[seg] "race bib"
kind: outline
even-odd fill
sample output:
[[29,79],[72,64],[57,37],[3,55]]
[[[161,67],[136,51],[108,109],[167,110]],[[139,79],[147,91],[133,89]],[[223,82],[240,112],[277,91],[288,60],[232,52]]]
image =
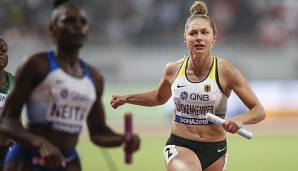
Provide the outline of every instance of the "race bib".
[[164,152],[164,157],[166,161],[167,165],[168,165],[168,164],[178,153],[175,145],[167,145],[166,147],[165,145]]

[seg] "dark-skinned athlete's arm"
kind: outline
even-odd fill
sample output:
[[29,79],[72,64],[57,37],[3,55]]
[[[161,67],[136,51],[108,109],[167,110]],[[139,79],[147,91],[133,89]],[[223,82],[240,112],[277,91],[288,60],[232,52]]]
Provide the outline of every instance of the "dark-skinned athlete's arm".
[[48,68],[47,58],[43,56],[47,54],[38,54],[31,57],[18,71],[16,75],[13,89],[10,95],[7,100],[5,105],[0,123],[0,132],[9,138],[22,145],[32,147],[38,148],[40,152],[41,157],[45,158],[49,157],[53,158],[51,165],[58,166],[64,165],[64,159],[61,154],[59,150],[54,146],[43,138],[35,135],[26,130],[23,126],[20,119],[22,109],[24,104],[28,101],[30,96],[33,91],[43,80],[46,76]]
[[[124,135],[116,133],[110,128],[108,127],[106,123],[106,119],[104,109],[102,102],[102,96],[104,87],[104,83],[103,78],[100,74],[90,67],[95,84],[96,90],[96,100],[88,116],[87,123],[90,135],[90,137],[93,143],[99,146],[104,147],[114,147],[122,145],[125,142]],[[131,142],[127,142],[129,145],[128,149],[125,150],[129,151],[136,151],[139,147],[139,138],[137,135],[133,135]]]

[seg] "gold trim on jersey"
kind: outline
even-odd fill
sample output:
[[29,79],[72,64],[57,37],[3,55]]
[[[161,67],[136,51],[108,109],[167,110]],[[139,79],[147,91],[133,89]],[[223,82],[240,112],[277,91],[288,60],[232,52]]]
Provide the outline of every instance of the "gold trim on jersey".
[[211,80],[216,81],[216,71],[217,59],[214,55],[212,58],[213,58],[212,67],[210,72],[207,78]]
[[[217,59],[214,55],[212,58],[213,58],[212,63],[211,69],[207,77],[207,79],[211,80],[216,81],[216,73]],[[178,73],[175,79],[177,79],[181,77],[182,76],[186,76],[186,68],[190,57],[188,56],[186,56],[181,67],[180,68]]]
[[181,67],[180,68],[180,69],[177,75],[176,79],[182,76],[185,76],[186,67],[189,60],[189,57],[187,56],[185,56],[185,58]]

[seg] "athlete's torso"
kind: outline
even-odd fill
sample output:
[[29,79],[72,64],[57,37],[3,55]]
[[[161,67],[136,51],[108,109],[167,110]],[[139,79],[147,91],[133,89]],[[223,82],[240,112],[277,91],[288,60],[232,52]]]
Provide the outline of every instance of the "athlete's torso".
[[[0,88],[0,114],[2,111],[6,102],[7,97],[12,87],[13,83],[13,75],[11,73],[7,72],[7,82],[8,84],[4,87]],[[4,137],[3,138],[0,134],[0,146],[5,145],[5,146],[9,144],[9,140]],[[0,115],[1,117],[1,114]]]
[[195,140],[204,140],[205,134],[212,135],[209,137],[220,135],[222,134],[222,129],[219,129],[218,126],[213,124],[205,119],[205,114],[209,112],[217,115],[222,118],[226,115],[227,96],[223,94],[219,82],[218,73],[217,58],[213,57],[212,61],[212,65],[210,69],[209,73],[206,78],[198,82],[192,82],[187,76],[186,71],[189,59],[189,57],[186,57],[183,62],[182,66],[179,70],[177,75],[171,86],[172,93],[172,97],[175,105],[172,132],[177,135]]
[[[84,72],[84,76],[80,78],[72,76],[65,72],[59,65],[53,52],[49,52],[47,57],[49,62],[49,72],[45,78],[33,91],[27,104],[27,108],[28,124],[31,130],[39,134],[46,134],[43,132],[48,131],[48,135],[43,135],[50,139],[57,135],[69,135],[72,137],[77,137],[81,130],[86,118],[87,118],[96,98],[96,92],[90,71],[85,63],[81,62]],[[34,130],[35,127],[39,130]]]

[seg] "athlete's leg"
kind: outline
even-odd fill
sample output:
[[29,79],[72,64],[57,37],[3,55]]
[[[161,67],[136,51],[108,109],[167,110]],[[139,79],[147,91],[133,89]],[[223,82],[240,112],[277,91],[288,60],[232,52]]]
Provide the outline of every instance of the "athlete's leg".
[[201,164],[198,158],[194,152],[189,149],[182,147],[170,145],[169,145],[165,147],[164,153],[166,161],[167,167],[167,171],[202,171]]
[[213,163],[205,169],[203,170],[206,171],[224,171],[226,165],[226,161],[227,157],[226,159],[227,155],[226,157],[227,154],[226,154],[222,156],[218,159],[218,160]]

